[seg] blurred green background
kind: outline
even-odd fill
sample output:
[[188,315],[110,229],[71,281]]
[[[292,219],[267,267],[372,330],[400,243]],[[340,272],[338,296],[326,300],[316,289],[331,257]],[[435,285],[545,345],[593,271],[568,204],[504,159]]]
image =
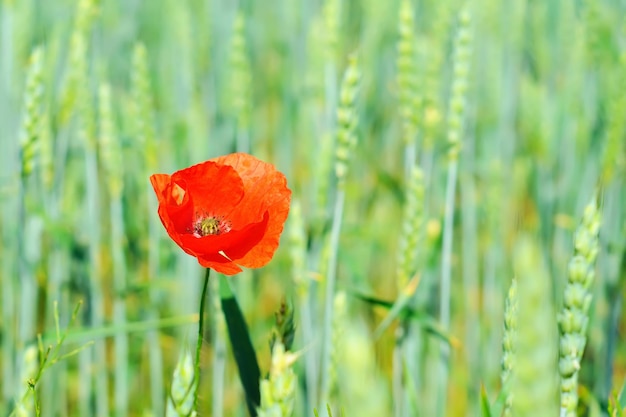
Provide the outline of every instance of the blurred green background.
[[[309,415],[329,402],[338,415],[440,416],[481,415],[481,386],[489,402],[497,402],[500,385],[505,296],[514,275],[515,248],[521,235],[531,235],[545,265],[549,305],[560,311],[575,231],[587,203],[598,193],[602,223],[587,342],[580,375],[580,415],[604,415],[612,389],[620,396],[626,374],[623,303],[626,274],[626,19],[626,3],[615,0],[562,1],[308,0],[243,1],[203,0],[3,0],[0,6],[0,388],[0,415],[13,412],[38,370],[37,334],[44,351],[57,343],[55,316],[61,331],[69,327],[66,340],[36,386],[42,416],[164,416],[173,371],[181,353],[195,347],[202,269],[169,239],[160,224],[148,178],[153,172],[167,173],[225,153],[245,151],[274,164],[285,174],[299,208],[289,218],[280,247],[269,266],[230,278],[249,325],[263,375],[268,372],[274,313],[286,298],[295,311],[298,388],[294,415]],[[199,415],[246,416],[242,392],[213,286],[202,357]],[[361,76],[354,100],[342,96],[341,81],[352,55]],[[381,301],[395,302],[404,293],[411,308],[387,319],[388,327],[375,331],[390,311]],[[423,191],[408,211],[412,165],[421,167]],[[325,296],[331,254],[338,254],[332,300]],[[349,163],[344,186],[338,186],[334,169],[337,154]],[[333,302],[332,339],[324,338],[324,307]],[[328,239],[338,213],[343,220],[337,245]],[[404,250],[414,254],[403,279],[399,271]],[[330,369],[324,369],[322,354],[324,344],[331,344]],[[341,109],[354,114],[355,126],[342,126]],[[450,198],[448,182],[453,164],[459,167]],[[353,147],[341,142],[342,128],[356,139]],[[402,226],[407,218],[415,223],[412,241]],[[341,211],[331,209],[342,192],[346,200]],[[21,415],[35,415],[27,400]],[[556,316],[546,318],[557,336]],[[78,302],[82,302],[74,322],[70,319]],[[452,233],[446,250],[444,230]]]

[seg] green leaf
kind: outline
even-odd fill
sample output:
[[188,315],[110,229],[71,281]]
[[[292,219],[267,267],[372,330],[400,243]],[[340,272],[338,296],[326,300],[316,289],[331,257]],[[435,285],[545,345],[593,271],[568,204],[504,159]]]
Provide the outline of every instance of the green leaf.
[[610,416],[613,417],[623,417],[623,410],[617,393],[614,389],[609,398],[608,411]]
[[504,386],[503,386],[494,402],[491,407],[491,414],[494,416],[500,416],[504,410],[505,404],[506,395],[510,389],[510,381]]
[[484,417],[492,417],[491,407],[489,403],[489,401],[486,390],[483,383],[482,385],[481,383],[480,397],[481,411],[481,415]]
[[374,338],[378,339],[382,334],[391,324],[407,307],[413,296],[417,287],[418,281],[417,279],[413,279],[407,288],[401,292],[397,299],[393,304],[388,314],[379,325],[374,334]]
[[617,404],[621,405],[620,406],[626,402],[626,379],[625,379],[622,384],[619,392],[616,399],[617,400]]
[[[390,316],[402,320],[410,319],[416,321],[421,327],[427,333],[437,337],[451,346],[458,345],[458,340],[441,328],[436,319],[426,313],[417,310],[409,305],[400,297],[396,303],[352,291],[352,294],[363,301],[373,305],[380,306],[391,310]],[[385,322],[386,318],[379,328],[383,325],[387,325]]]
[[251,416],[257,416],[257,408],[260,406],[260,387],[259,387],[261,375],[255,351],[253,347],[245,319],[233,294],[227,278],[223,275],[219,275],[219,291],[221,300],[221,304],[227,326],[229,337],[237,365],[240,377],[246,396],[247,407]]

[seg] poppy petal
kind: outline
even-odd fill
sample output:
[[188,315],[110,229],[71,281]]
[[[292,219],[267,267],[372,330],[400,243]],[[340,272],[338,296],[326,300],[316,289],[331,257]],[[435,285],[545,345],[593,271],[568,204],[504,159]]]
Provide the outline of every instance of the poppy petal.
[[243,182],[245,196],[229,216],[233,222],[244,223],[260,213],[268,212],[270,219],[268,227],[262,240],[244,256],[238,260],[238,264],[250,268],[256,268],[264,265],[272,259],[273,255],[279,244],[279,239],[289,212],[291,192],[288,188],[285,176],[272,165],[259,160],[247,154],[237,153],[216,158],[216,162],[230,165],[237,171]]
[[171,176],[167,174],[154,174],[150,176],[150,181],[153,188],[157,197],[159,202],[161,202],[163,193],[168,185],[169,185],[171,180]]
[[236,260],[241,258],[260,242],[267,228],[269,215],[265,215],[262,221],[250,224],[239,230],[232,230],[228,233],[198,237],[192,234],[184,234],[180,235],[180,241],[184,247],[195,253],[199,257],[216,255],[223,251],[230,260]]
[[205,214],[214,215],[225,215],[233,210],[234,207],[240,202],[244,195],[244,189],[242,180],[237,172],[233,167],[210,160],[209,160],[178,171],[172,175],[172,181],[184,188],[192,198],[195,210],[207,210],[212,212]]
[[[210,263],[212,268],[219,272],[231,275],[223,270],[229,264],[239,264],[239,259],[246,255],[249,251],[256,247],[263,238],[267,228],[270,215],[266,213],[262,221],[250,224],[240,230],[234,230],[224,234],[199,237],[190,234],[180,235],[180,243],[176,241],[183,249],[197,257],[201,265],[206,266]],[[237,272],[241,272],[240,268]]]
[[238,265],[233,262],[227,262],[223,263],[215,261],[209,261],[205,259],[198,259],[200,265],[206,268],[210,268],[214,270],[219,273],[226,275],[234,275],[243,271]]

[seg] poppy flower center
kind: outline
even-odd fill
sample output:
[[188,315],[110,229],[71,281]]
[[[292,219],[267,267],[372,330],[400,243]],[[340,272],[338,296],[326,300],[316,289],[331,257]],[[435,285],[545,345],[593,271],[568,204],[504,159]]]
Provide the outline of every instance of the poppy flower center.
[[193,225],[193,234],[197,237],[202,237],[210,235],[217,235],[229,232],[231,228],[230,222],[220,217],[203,215],[197,217]]

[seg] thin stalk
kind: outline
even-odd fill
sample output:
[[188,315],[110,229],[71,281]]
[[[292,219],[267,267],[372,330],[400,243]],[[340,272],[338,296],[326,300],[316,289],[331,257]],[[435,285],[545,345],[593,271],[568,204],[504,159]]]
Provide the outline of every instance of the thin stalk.
[[[450,160],[447,179],[446,192],[445,209],[443,231],[443,240],[441,274],[440,303],[440,321],[443,331],[449,330],[450,324],[450,309],[451,275],[452,266],[451,264],[452,252],[454,217],[454,208],[455,196],[458,168],[458,162],[455,158]],[[448,372],[450,348],[447,343],[442,342],[440,345],[440,357],[441,361],[440,374],[441,379],[439,405],[440,411],[437,415],[445,415],[445,408],[448,377]]]
[[[478,377],[482,380],[480,364],[480,344],[481,324],[478,316],[479,306],[475,294],[479,292],[478,267],[480,258],[478,249],[477,236],[476,186],[472,175],[465,175],[460,180],[461,205],[462,247],[462,279],[465,297],[464,307],[465,311],[466,339],[466,363],[470,370],[470,375]],[[468,136],[467,145],[464,149],[464,161],[471,172],[471,167],[474,163],[474,144],[472,138]],[[478,390],[470,385],[468,392],[468,397],[470,409],[477,409],[478,401]]]
[[403,322],[396,328],[395,335],[395,345],[393,349],[392,360],[392,388],[394,403],[394,417],[401,417],[405,415],[405,405],[405,393],[402,380],[403,372],[403,355],[404,353],[403,344],[406,326],[407,323]]
[[[306,349],[304,353],[307,402],[306,405],[307,409],[313,409],[317,399],[317,388],[316,384],[317,380],[317,362],[314,349]],[[311,311],[312,307],[308,291],[307,292],[299,296],[300,304],[300,319],[301,325],[300,329],[303,341],[310,341],[314,340],[314,336]]]
[[[173,328],[185,328],[189,325],[198,322],[198,313],[190,314],[180,315],[163,319],[136,321],[138,322],[127,322],[122,326],[103,326],[96,328],[88,327],[78,328],[68,333],[64,343],[83,343],[87,341],[112,337],[120,333],[131,333],[135,334],[156,329]],[[53,331],[47,333],[41,338],[44,345],[54,343],[56,336]]]
[[93,346],[90,348],[81,350],[78,356],[79,377],[77,405],[79,415],[93,415],[90,404],[91,404],[92,382],[90,371],[91,367],[93,364]]
[[[7,401],[15,396],[15,385],[8,381],[15,381],[15,353],[16,347],[15,306],[14,267],[15,252],[14,245],[15,244],[8,226],[3,232],[2,262],[2,272],[1,276],[2,292],[2,318],[6,325],[3,325],[3,333],[1,349],[2,355],[2,376],[3,380],[8,382],[3,384],[2,393],[2,398]],[[12,224],[11,221],[13,209],[9,209],[11,200],[10,199],[2,204],[3,224],[8,225]],[[4,414],[10,410],[7,407]]]
[[294,200],[291,205],[290,213],[289,244],[292,266],[292,273],[297,306],[299,306],[300,325],[299,330],[301,343],[303,343],[304,367],[304,375],[306,386],[305,393],[306,399],[301,409],[312,410],[316,403],[316,369],[317,365],[314,351],[307,346],[313,338],[312,332],[311,313],[311,282],[307,276],[307,241],[301,204],[299,200]]
[[205,275],[200,303],[199,317],[198,334],[195,356],[194,366],[195,370],[194,374],[195,382],[192,386],[195,386],[194,401],[194,410],[198,410],[198,397],[200,381],[200,377],[201,365],[200,361],[204,330],[204,314],[206,297],[211,268],[207,268]]
[[[494,235],[494,241],[486,251],[483,256],[484,260],[484,267],[482,275],[483,279],[481,291],[483,295],[483,300],[481,312],[484,332],[481,342],[481,352],[492,352],[497,351],[497,344],[501,343],[498,335],[494,328],[493,318],[498,316],[498,307],[494,305],[498,298],[491,294],[495,288],[499,288],[498,277],[498,261],[500,255],[500,251],[497,245],[499,238]],[[488,354],[483,354],[480,360],[480,368],[488,381],[495,375],[496,366]],[[487,390],[492,387],[486,385]]]
[[[94,146],[88,142],[86,146],[85,164],[87,189],[87,203],[86,230],[89,230],[89,259],[90,289],[89,294],[91,301],[91,326],[100,327],[104,322],[104,301],[102,296],[103,292],[101,288],[102,280],[100,257],[101,247],[101,230],[99,220],[99,196],[98,165]],[[96,415],[100,417],[109,416],[107,371],[104,366],[104,362],[100,362],[101,366],[95,368],[96,410]],[[83,352],[92,351],[97,358],[106,358],[106,347],[104,341],[98,341],[94,343],[93,349],[87,349]],[[82,358],[87,362],[87,357]],[[84,140],[91,140],[90,137]]]
[[451,271],[452,267],[451,263],[453,235],[454,209],[454,204],[456,188],[456,182],[458,170],[458,162],[454,160],[450,162],[447,181],[445,207],[443,237],[442,260],[441,290],[440,297],[440,314],[441,324],[444,330],[449,329],[450,321],[450,293]]
[[[33,322],[33,306],[35,285],[33,276],[30,274],[26,259],[26,243],[29,239],[25,238],[25,232],[17,232],[17,275],[16,285],[12,288],[17,291],[18,302],[16,310],[18,313],[17,319],[16,340],[16,350],[14,359],[17,357],[16,366],[14,383],[17,383],[22,372],[23,362],[21,358],[22,354],[17,352],[25,350],[27,341],[32,336]],[[26,192],[26,178],[22,177],[18,184],[18,227],[23,231],[28,230],[26,222],[27,217],[25,204]],[[18,391],[14,393],[21,396],[21,391],[28,389],[22,384],[18,384]],[[30,410],[33,404],[23,403],[24,408]]]
[[[468,76],[470,64],[471,48],[471,35],[470,30],[471,16],[468,10],[464,8],[459,11],[458,27],[454,43],[452,82],[447,119],[448,165],[448,175],[446,188],[444,221],[440,291],[440,322],[444,333],[449,330],[450,324],[451,264],[453,238],[455,197],[458,169],[458,158],[461,148],[461,140],[463,136],[463,123],[466,111],[466,94],[468,87]],[[440,358],[438,369],[440,382],[437,386],[438,392],[438,416],[446,415],[447,394],[450,347],[447,343],[440,343]]]
[[321,369],[321,389],[322,401],[325,402],[328,398],[330,386],[329,385],[330,361],[332,345],[332,327],[334,296],[336,283],[336,275],[339,241],[345,196],[345,192],[342,188],[338,188],[334,211],[332,228],[330,238],[330,251],[328,263],[328,270],[326,279],[325,302],[325,311],[323,327],[323,339]]
[[[1,405],[8,404],[15,394],[15,366],[16,348],[15,307],[17,303],[15,288],[15,273],[16,245],[14,228],[8,226],[14,224],[16,209],[13,199],[3,196],[1,203],[3,227],[0,246],[0,260],[2,267],[0,274],[2,313],[1,317],[4,325],[4,329],[0,344],[0,359],[2,371],[1,377],[5,383],[1,384],[0,401]],[[13,75],[14,71],[14,31],[15,5],[4,2],[0,15],[0,98],[0,140],[2,147],[0,154],[0,178],[4,179],[14,174],[16,165],[12,159],[17,149],[17,141],[11,139],[15,131],[15,124],[17,120],[15,108]],[[0,405],[0,413],[6,415],[9,411],[8,406],[4,411]]]
[[327,131],[331,132],[335,130],[335,121],[337,97],[337,72],[336,65],[332,62],[327,62],[324,69],[325,91],[325,105],[326,115],[325,113]]
[[[164,415],[165,411],[163,407],[164,403],[163,362],[161,347],[159,341],[158,330],[154,329],[147,332],[147,342],[149,347],[150,385],[151,402],[152,410],[155,415]],[[159,241],[160,223],[157,216],[150,216],[148,223],[149,244],[148,253],[148,273],[149,279],[157,279],[159,276],[159,269],[158,265],[159,259]],[[148,311],[148,317],[153,320],[158,320],[158,312],[156,308],[157,296],[157,290],[154,286],[150,286],[149,293],[150,305],[152,306]],[[150,199],[154,198],[152,193],[148,193]]]
[[223,402],[224,394],[224,381],[226,365],[226,351],[224,318],[220,306],[219,288],[218,281],[214,280],[212,290],[214,305],[214,326],[215,330],[213,338],[213,343],[214,347],[213,354],[212,379],[212,411],[211,415],[214,417],[222,417],[224,412],[224,406]]
[[[122,327],[126,322],[126,309],[125,300],[123,294],[126,287],[126,275],[127,271],[123,249],[124,230],[123,211],[122,203],[118,195],[111,202],[110,212],[111,220],[111,245],[113,261],[113,281],[116,294],[113,307],[113,318],[115,326],[121,325]],[[115,373],[114,400],[116,416],[122,417],[128,415],[128,395],[129,391],[127,382],[128,380],[128,338],[126,333],[120,333],[115,336],[114,342],[115,362]]]
[[[66,313],[70,301],[67,292],[61,292],[62,279],[69,274],[67,270],[68,261],[66,252],[59,248],[58,238],[52,235],[51,242],[52,248],[49,257],[47,266],[48,276],[48,300],[55,300],[55,303],[51,303],[47,310],[46,324],[48,328],[54,328],[54,319],[55,315],[63,317],[67,317],[71,312]],[[67,372],[68,366],[67,361],[60,361],[48,370],[44,376],[44,380],[40,386],[42,401],[42,408],[46,410],[52,415],[69,415],[68,405]],[[52,219],[57,217],[53,214],[51,214]],[[59,339],[57,336],[56,342],[57,344]]]
[[[52,319],[57,314],[62,318],[71,316],[71,312],[67,307],[70,303],[68,291],[62,291],[64,279],[69,275],[68,268],[70,262],[68,252],[62,249],[62,245],[58,236],[50,229],[50,253],[48,257],[47,270],[48,276],[46,293],[48,300],[53,300],[58,304],[60,311],[55,311],[54,303],[50,303],[47,312],[47,320],[46,327],[51,328],[53,323]],[[63,194],[64,177],[69,140],[69,129],[65,127],[59,130],[53,148],[53,179],[44,201],[50,224],[54,225],[58,224],[59,220],[63,215],[58,196]],[[67,370],[68,365],[66,361],[61,361],[49,370],[44,377],[53,384],[44,382],[41,386],[42,394],[42,407],[53,415],[68,415]]]
[[32,244],[37,242],[36,235],[32,240],[25,237],[24,231],[28,231],[26,205],[26,178],[22,178],[19,184],[19,193],[18,224],[22,231],[17,233],[17,244],[18,252],[17,261],[18,273],[19,309],[17,341],[17,345],[18,349],[24,349],[27,340],[34,336],[34,306],[36,298],[35,281],[27,261],[26,256],[27,251],[26,242],[30,240]]
[[404,154],[405,158],[405,178],[410,178],[411,173],[414,166],[417,160],[417,145],[413,142],[407,145],[406,145]]
[[407,417],[418,417],[420,415],[420,407],[418,406],[420,385],[424,379],[420,358],[422,347],[423,338],[425,333],[420,327],[419,323],[413,322],[406,322],[403,330],[405,334],[401,347],[402,361],[402,368],[404,373],[403,400],[403,411],[402,416]]
[[[326,284],[325,305],[325,314],[323,328],[323,342],[321,353],[322,366],[317,368],[316,372],[310,374],[312,380],[314,375],[316,383],[307,388],[311,394],[316,394],[309,406],[310,408],[318,400],[325,400],[329,383],[329,376],[327,370],[330,363],[330,352],[332,321],[332,313],[334,298],[334,268],[329,268]],[[324,127],[327,132],[334,132],[336,128],[336,107],[338,92],[338,82],[337,67],[335,63],[336,46],[332,44],[332,39],[336,29],[332,23],[333,18],[338,19],[329,9],[329,14],[325,16],[328,34],[331,38],[331,42],[326,45],[329,55],[324,65]],[[333,221],[333,236],[335,228],[339,234],[336,215]],[[332,242],[329,266],[334,261],[330,260],[335,257]],[[338,196],[335,207],[335,214],[339,204],[344,205]],[[315,359],[312,352],[307,356],[312,363]],[[331,7],[330,0],[326,0],[324,7]],[[319,248],[323,247],[323,242],[320,242]],[[331,274],[333,282],[331,286]],[[318,386],[320,391],[316,393]],[[326,207],[322,207],[325,212]],[[321,398],[316,395],[321,394]],[[333,238],[331,234],[331,242]]]

